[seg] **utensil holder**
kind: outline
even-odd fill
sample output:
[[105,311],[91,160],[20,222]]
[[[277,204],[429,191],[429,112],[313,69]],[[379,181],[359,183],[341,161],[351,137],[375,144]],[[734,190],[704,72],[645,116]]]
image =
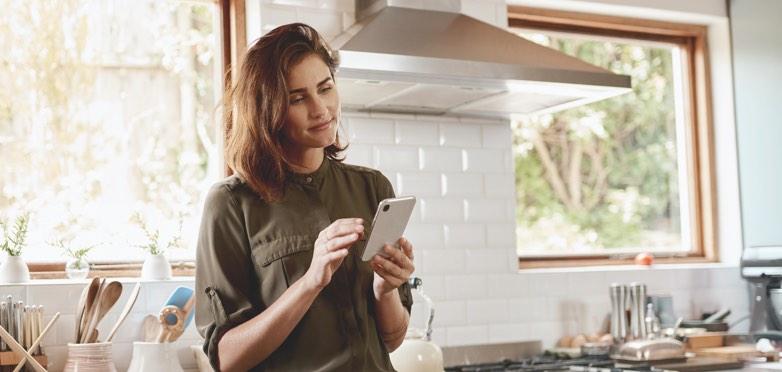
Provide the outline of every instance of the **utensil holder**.
[[68,343],[68,353],[67,360],[63,372],[116,372],[117,370],[113,361],[112,350],[112,342],[103,342],[101,343],[88,343],[84,344]]
[[176,348],[170,343],[163,343],[145,342],[135,341],[133,345],[132,357],[128,372],[159,371],[176,372],[182,372],[183,370],[179,362]]

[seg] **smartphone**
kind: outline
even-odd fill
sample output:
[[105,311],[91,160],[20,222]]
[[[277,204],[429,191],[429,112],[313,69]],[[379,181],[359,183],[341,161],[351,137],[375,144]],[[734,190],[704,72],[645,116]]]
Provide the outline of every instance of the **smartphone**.
[[379,254],[386,257],[382,247],[387,243],[395,247],[398,240],[402,236],[414,208],[416,200],[414,196],[405,196],[401,197],[384,199],[379,204],[372,222],[371,229],[364,252],[362,256],[363,261],[370,261],[374,255]]

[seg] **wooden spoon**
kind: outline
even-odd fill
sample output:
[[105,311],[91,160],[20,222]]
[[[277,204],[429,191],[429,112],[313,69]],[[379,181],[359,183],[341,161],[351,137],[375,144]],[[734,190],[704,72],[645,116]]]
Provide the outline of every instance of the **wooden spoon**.
[[[93,283],[89,283],[89,284],[85,286],[82,292],[77,305],[75,320],[75,339],[77,343],[80,337],[81,323],[84,312],[85,303],[87,298],[88,293],[92,284]],[[92,282],[98,279],[97,278],[93,278]]]
[[161,331],[162,327],[159,320],[157,316],[150,314],[145,316],[142,322],[142,326],[143,340],[146,342],[156,342],[158,336]]
[[141,282],[137,282],[127,301],[125,306],[122,311],[107,337],[105,341],[108,342],[112,339],[121,324],[127,316],[131,310],[138,296],[141,286]]
[[101,290],[93,308],[88,327],[83,332],[82,339],[86,342],[91,338],[95,337],[92,334],[102,319],[116,302],[120,296],[122,291],[122,284],[116,281],[112,281]]
[[94,277],[87,288],[87,292],[84,303],[80,305],[80,310],[78,318],[78,326],[77,337],[75,341],[77,343],[83,342],[82,340],[84,336],[84,331],[87,326],[94,303],[102,283],[103,279],[99,277]]

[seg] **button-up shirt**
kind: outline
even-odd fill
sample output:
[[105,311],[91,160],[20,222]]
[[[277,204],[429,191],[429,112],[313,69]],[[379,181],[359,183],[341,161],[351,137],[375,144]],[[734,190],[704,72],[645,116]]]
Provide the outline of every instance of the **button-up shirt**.
[[[281,296],[288,287],[301,278],[310,266],[314,244],[320,231],[339,218],[363,218],[367,232],[379,202],[395,195],[389,180],[377,170],[346,164],[325,158],[320,167],[312,174],[289,173],[282,201],[267,203],[238,176],[231,176],[212,187],[205,203],[197,250],[196,291],[196,326],[205,339],[204,348],[214,368],[218,369],[217,349],[220,337],[227,331],[259,314]],[[368,263],[361,260],[366,240],[361,240],[349,248],[349,254],[285,341],[254,370],[277,371],[393,371],[387,350],[377,329],[373,288],[373,271]],[[398,289],[403,305],[410,311],[412,300],[409,286],[405,284]]]

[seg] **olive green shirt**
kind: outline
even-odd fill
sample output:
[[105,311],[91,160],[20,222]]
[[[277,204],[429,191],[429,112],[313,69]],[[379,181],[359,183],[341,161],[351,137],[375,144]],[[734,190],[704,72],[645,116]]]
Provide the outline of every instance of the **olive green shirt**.
[[[257,315],[270,306],[295,282],[301,278],[310,266],[314,243],[320,231],[339,218],[362,217],[368,227],[381,200],[395,196],[389,180],[377,170],[342,163],[326,158],[314,173],[306,175],[290,173],[282,201],[268,204],[235,174],[212,187],[206,199],[197,249],[196,292],[196,324],[199,332],[205,337],[204,348],[213,367],[218,370],[218,342],[225,332]],[[360,260],[366,241],[359,241],[351,247],[343,263],[281,346],[253,370],[262,371],[393,371],[386,348],[376,326],[373,289],[373,272],[369,264]],[[410,311],[412,300],[409,287],[406,283],[399,290],[403,305]]]

